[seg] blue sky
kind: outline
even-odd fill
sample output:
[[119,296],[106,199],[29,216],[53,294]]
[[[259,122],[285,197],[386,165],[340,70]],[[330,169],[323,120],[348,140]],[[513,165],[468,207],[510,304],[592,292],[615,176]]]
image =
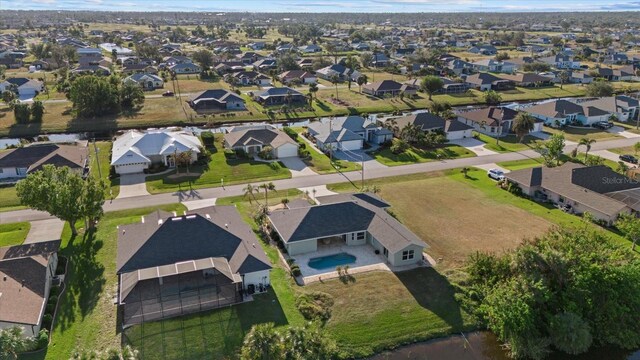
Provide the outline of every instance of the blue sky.
[[96,10],[119,11],[203,11],[226,12],[244,11],[257,12],[459,12],[463,11],[474,12],[480,11],[489,12],[550,11],[640,11],[640,0],[512,0],[508,1],[502,0],[234,0],[74,0],[0,0],[0,9],[39,10]]

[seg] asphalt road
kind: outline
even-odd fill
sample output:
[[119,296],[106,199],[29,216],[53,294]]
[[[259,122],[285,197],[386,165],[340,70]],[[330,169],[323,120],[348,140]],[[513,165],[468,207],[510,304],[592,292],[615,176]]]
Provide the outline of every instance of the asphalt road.
[[[483,164],[532,158],[537,158],[541,156],[533,149],[520,152],[513,152],[466,158],[439,161],[391,167],[379,167],[368,170],[365,165],[364,174],[365,179],[370,179],[437,171],[463,167],[469,167]],[[161,205],[196,200],[220,198],[244,194],[244,184],[230,186],[193,190],[187,188],[183,191],[179,192],[124,198],[106,202],[104,208],[106,212]],[[354,183],[354,191],[360,184],[362,176],[360,171],[322,175],[315,175],[272,181],[277,189],[286,189],[306,187],[346,182],[350,181]],[[0,213],[0,224],[27,221],[34,221],[52,218],[49,214],[27,209]],[[597,142],[592,145],[591,152],[634,145],[640,138],[626,138],[607,141]],[[577,145],[566,145],[565,153],[570,153]]]

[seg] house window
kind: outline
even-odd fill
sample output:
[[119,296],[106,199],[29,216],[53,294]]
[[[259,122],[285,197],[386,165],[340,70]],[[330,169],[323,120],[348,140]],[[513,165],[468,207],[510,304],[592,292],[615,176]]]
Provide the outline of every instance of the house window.
[[359,232],[358,234],[357,232],[356,239],[359,240],[364,240],[365,238],[365,232]]
[[16,168],[16,174],[19,176],[26,176],[27,170],[27,168]]
[[408,260],[410,260],[414,258],[414,250],[404,250],[402,254],[402,259],[403,261]]

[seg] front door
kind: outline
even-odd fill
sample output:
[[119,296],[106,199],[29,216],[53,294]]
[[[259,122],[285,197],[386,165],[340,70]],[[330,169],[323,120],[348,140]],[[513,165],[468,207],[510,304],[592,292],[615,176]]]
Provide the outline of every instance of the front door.
[[388,251],[385,246],[384,248],[383,246],[383,253],[386,258],[388,258]]
[[168,156],[167,159],[167,166],[171,168],[175,167],[175,160],[173,156]]

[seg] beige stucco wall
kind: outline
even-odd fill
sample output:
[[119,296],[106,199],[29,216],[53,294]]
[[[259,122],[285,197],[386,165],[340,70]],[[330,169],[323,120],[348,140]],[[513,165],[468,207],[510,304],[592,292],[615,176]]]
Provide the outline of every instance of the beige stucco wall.
[[[389,260],[392,266],[402,266],[407,265],[414,264],[422,260],[422,252],[423,248],[420,246],[412,244],[397,252],[389,255]],[[406,260],[402,260],[402,255],[403,251],[407,251],[408,250],[414,250],[414,255],[413,259]]]
[[312,239],[310,240],[298,241],[286,244],[287,251],[289,255],[293,256],[294,255],[306,253],[313,252],[317,250],[317,239]]

